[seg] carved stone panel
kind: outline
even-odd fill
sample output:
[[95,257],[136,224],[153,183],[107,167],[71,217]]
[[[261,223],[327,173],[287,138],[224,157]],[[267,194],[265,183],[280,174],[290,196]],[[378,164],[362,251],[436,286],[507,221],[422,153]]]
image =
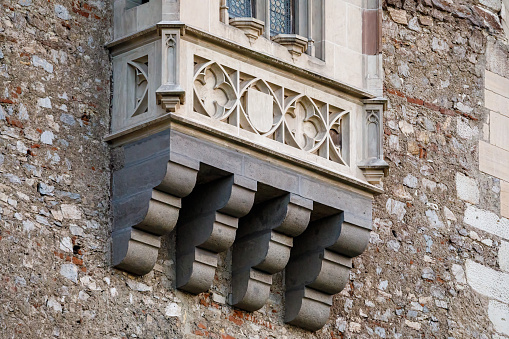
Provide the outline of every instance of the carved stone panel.
[[302,93],[297,92],[253,75],[244,73],[207,59],[195,56],[194,96],[193,106],[194,111],[214,119],[222,121],[237,128],[263,136],[281,143],[344,165],[349,165],[349,120],[350,112],[312,98]]

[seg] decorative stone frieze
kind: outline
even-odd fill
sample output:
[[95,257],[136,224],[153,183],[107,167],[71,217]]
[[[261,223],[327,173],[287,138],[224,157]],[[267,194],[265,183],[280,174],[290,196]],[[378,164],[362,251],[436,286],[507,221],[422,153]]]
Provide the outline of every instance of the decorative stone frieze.
[[269,296],[272,279],[272,275],[283,270],[288,262],[293,244],[293,237],[297,236],[305,230],[308,224],[312,207],[312,201],[293,194],[285,194],[285,195],[257,204],[247,216],[241,218],[236,240],[233,247],[232,264],[232,305],[250,311],[255,311],[264,306]]
[[256,188],[256,182],[250,179],[236,175],[230,175],[203,184],[197,185],[191,194],[184,199],[180,217],[177,224],[177,236],[178,240],[176,249],[177,267],[177,287],[181,289],[195,294],[207,291],[212,284],[217,264],[217,254],[226,250],[231,247],[235,239],[239,218],[247,214],[253,205]]
[[303,94],[249,74],[232,69],[219,63],[195,56],[195,73],[193,86],[194,96],[193,108],[196,112],[236,127],[282,143],[344,165],[349,163],[348,155],[349,141],[348,135],[349,111],[317,100]]

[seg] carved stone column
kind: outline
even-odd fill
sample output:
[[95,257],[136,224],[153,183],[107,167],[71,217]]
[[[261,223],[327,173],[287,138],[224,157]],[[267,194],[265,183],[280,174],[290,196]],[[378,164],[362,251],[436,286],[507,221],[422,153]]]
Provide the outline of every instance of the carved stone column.
[[259,204],[254,207],[249,214],[241,218],[236,240],[233,247],[232,266],[232,305],[248,311],[254,311],[260,309],[268,299],[272,282],[272,274],[282,271],[288,262],[293,244],[293,237],[297,236],[303,232],[308,225],[312,206],[312,201],[293,194],[287,194]]
[[188,197],[184,199],[181,214],[177,224],[177,288],[196,294],[203,292],[209,289],[213,281],[217,264],[217,254],[226,250],[231,247],[235,239],[239,218],[247,214],[253,205],[256,188],[256,181],[236,175],[230,175],[204,184],[198,185]]
[[341,291],[349,280],[349,273],[352,263],[352,258],[362,253],[369,242],[369,230],[354,225],[343,221],[343,212],[312,221],[305,232],[294,240],[294,245],[289,262],[286,269],[286,288],[285,301],[286,305],[285,322],[313,331],[320,329],[325,324],[329,317],[329,313],[333,295]]

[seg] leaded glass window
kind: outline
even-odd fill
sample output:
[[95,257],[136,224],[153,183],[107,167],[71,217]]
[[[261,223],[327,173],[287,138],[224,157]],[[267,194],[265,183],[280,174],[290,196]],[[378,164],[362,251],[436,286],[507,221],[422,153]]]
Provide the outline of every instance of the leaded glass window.
[[228,0],[228,12],[230,17],[251,17],[252,15],[252,7],[251,0]]
[[292,0],[270,0],[270,30],[272,36],[279,34],[285,34],[292,33],[293,28],[292,25]]

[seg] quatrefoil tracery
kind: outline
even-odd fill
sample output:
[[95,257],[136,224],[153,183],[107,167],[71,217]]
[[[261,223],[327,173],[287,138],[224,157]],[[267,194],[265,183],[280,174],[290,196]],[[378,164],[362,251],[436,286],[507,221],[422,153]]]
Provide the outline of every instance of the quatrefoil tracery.
[[350,113],[324,103],[318,102],[303,94],[297,93],[259,78],[225,67],[215,62],[202,60],[195,67],[194,90],[194,111],[235,126],[239,128],[283,143],[310,153],[315,154],[347,166],[347,161],[343,158],[342,151],[344,140],[342,121]]

